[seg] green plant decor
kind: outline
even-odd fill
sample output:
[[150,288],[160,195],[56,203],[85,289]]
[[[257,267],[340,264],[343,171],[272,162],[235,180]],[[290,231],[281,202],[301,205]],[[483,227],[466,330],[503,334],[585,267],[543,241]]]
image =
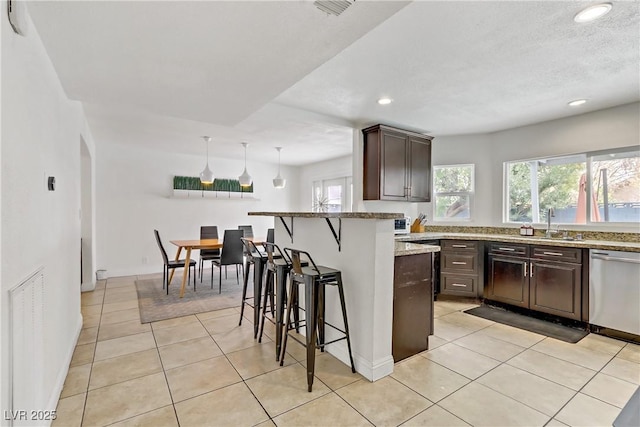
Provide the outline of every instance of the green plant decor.
[[202,191],[223,192],[246,193],[253,193],[253,184],[248,187],[241,187],[239,181],[236,179],[220,179],[216,178],[212,184],[202,184],[199,177],[179,176],[174,176],[173,183],[173,190],[180,190]]

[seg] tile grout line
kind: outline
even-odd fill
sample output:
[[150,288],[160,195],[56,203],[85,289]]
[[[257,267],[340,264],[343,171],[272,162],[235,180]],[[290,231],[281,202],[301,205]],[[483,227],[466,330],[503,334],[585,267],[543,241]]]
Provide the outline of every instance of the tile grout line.
[[89,376],[87,383],[87,389],[85,395],[84,403],[80,423],[81,427],[83,425],[87,409],[87,405],[90,389],[89,391],[89,387],[91,380],[91,376],[93,372],[93,367],[95,358],[95,354],[97,349],[98,336],[100,329],[103,311],[104,301],[104,297],[106,293],[107,285],[108,280],[105,280],[103,297],[103,301],[100,310],[100,317],[98,323],[98,327],[96,335],[96,339],[94,347],[93,354],[91,361],[91,365],[90,369]]

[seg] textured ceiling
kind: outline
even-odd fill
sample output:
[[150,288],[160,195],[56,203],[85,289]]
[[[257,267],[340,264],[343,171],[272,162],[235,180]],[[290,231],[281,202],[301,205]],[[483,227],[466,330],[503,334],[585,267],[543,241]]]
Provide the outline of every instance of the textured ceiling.
[[[267,161],[277,161],[276,145],[284,146],[283,164],[303,164],[350,153],[353,126],[386,123],[438,135],[490,132],[636,101],[640,99],[640,2],[615,2],[612,11],[598,22],[577,25],[573,20],[575,13],[593,2],[574,1],[512,2],[385,2],[358,0],[339,17],[323,15],[310,1],[101,2],[97,1],[29,2],[30,13],[69,98],[83,101],[96,144],[114,142],[135,144],[173,152],[202,153],[201,134],[214,137],[213,154],[242,158],[241,140],[250,142],[250,154]],[[567,106],[568,100],[588,97],[589,102],[576,110]],[[383,107],[375,102],[379,96],[390,96],[395,102]]]

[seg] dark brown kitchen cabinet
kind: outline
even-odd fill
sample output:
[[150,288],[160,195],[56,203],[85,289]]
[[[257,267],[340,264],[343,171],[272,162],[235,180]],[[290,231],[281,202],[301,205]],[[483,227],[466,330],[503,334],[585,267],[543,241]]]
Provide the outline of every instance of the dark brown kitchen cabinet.
[[574,248],[563,248],[543,246],[515,245],[502,243],[490,243],[487,265],[487,289],[485,298],[533,310],[576,320],[582,320],[583,279],[582,250]]
[[476,298],[482,294],[482,263],[478,261],[482,259],[482,246],[476,241],[448,240],[441,240],[440,267],[440,293],[444,295],[461,296]]
[[364,137],[363,192],[363,200],[378,200],[424,202],[430,201],[431,189],[431,145],[432,137],[425,135],[381,125],[377,125],[362,130]]
[[[582,265],[570,263],[532,259],[530,265],[530,308],[537,311],[577,320],[581,320],[582,276]],[[573,251],[582,252],[578,248]]]
[[485,298],[525,308],[529,308],[529,282],[526,270],[528,267],[528,259],[517,258],[490,254],[488,258],[488,264],[489,278]]
[[433,253],[399,256],[395,257],[394,272],[393,316],[392,337],[392,354],[395,362],[396,362],[428,349],[428,336],[433,334],[433,284],[432,280],[433,260]]

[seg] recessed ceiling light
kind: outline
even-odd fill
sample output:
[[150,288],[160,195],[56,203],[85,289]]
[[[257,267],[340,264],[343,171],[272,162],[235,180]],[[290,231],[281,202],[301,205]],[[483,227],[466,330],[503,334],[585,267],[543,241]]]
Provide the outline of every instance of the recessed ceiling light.
[[383,105],[387,105],[391,103],[392,101],[393,100],[387,97],[384,97],[377,100],[378,104]]
[[603,3],[588,7],[584,9],[574,16],[574,21],[580,23],[590,22],[595,20],[603,16],[609,12],[612,7],[612,3]]
[[574,107],[582,105],[586,103],[588,101],[585,99],[577,99],[579,100],[575,100],[568,103],[569,106]]

